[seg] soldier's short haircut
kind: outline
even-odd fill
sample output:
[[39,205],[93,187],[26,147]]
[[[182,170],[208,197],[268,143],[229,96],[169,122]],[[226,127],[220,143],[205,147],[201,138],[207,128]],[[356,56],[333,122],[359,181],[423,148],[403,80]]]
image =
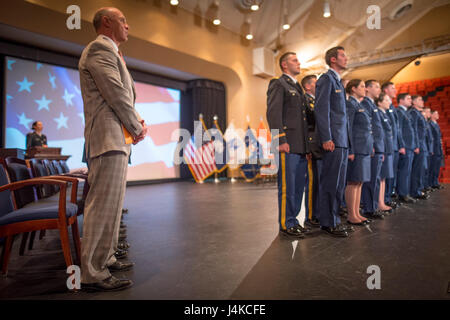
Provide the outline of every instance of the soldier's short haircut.
[[404,100],[407,96],[411,96],[410,95],[409,93],[400,93],[397,97],[397,101]]
[[296,53],[294,52],[287,52],[285,53],[281,56],[279,60],[279,64],[281,71],[284,71],[282,66],[282,62],[286,61],[289,57],[291,55],[296,55]]
[[382,91],[383,91],[391,85],[394,85],[394,83],[389,81],[384,83],[383,83],[381,87]]
[[338,51],[341,50],[345,50],[344,47],[340,46],[336,46],[338,47],[334,47],[326,51],[325,58],[325,62],[326,60],[327,65],[331,66],[331,59],[332,57],[337,58],[338,56]]
[[419,95],[412,95],[411,97],[413,102],[419,98],[420,97],[422,96]]
[[366,88],[367,88],[373,85],[373,83],[378,83],[378,81],[373,79],[372,79],[365,81],[365,84]]
[[305,89],[305,85],[309,83],[313,79],[317,79],[317,76],[315,75],[308,75],[303,78],[302,77],[301,84],[303,88],[304,89]]

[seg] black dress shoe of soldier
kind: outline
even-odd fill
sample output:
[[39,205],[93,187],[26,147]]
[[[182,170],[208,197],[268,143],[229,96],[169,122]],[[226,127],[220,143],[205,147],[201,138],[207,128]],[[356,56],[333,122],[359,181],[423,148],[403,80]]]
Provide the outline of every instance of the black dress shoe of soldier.
[[409,196],[402,197],[400,196],[399,198],[401,202],[406,203],[416,203],[417,200],[416,200],[412,198],[408,195]]
[[134,283],[130,280],[124,279],[119,279],[113,276],[110,277],[104,280],[94,283],[89,283],[87,284],[81,283],[81,286],[82,290],[89,292],[94,292],[101,291],[105,292],[112,291],[117,291],[126,289],[132,286],[133,284]]
[[413,198],[421,200],[425,200],[429,199],[430,196],[422,193],[422,194],[419,195]]
[[364,216],[373,220],[374,219],[384,219],[384,217],[381,213],[377,212],[367,212],[363,214],[365,215]]
[[339,226],[337,227],[325,227],[321,226],[321,230],[332,236],[337,237],[348,237],[348,232],[344,229]]
[[120,241],[117,246],[118,249],[123,250],[128,250],[126,249],[130,248],[130,244],[128,243],[124,240],[125,241]]
[[296,227],[292,227],[285,230],[281,229],[280,232],[281,233],[288,236],[296,237],[300,238],[304,238],[304,234]]
[[320,222],[316,219],[310,219],[312,220],[308,220],[304,223],[309,227],[314,228],[319,228],[320,226]]
[[303,233],[304,234],[306,234],[311,232],[311,229],[307,227],[302,227],[301,225],[297,225],[296,228],[300,230],[299,231]]
[[123,259],[127,257],[128,256],[128,252],[129,251],[125,250],[118,249],[114,254],[117,260],[118,259]]
[[132,262],[123,262],[117,261],[112,264],[113,265],[108,266],[108,270],[109,268],[110,272],[121,271],[125,271],[130,269],[134,267],[135,264]]

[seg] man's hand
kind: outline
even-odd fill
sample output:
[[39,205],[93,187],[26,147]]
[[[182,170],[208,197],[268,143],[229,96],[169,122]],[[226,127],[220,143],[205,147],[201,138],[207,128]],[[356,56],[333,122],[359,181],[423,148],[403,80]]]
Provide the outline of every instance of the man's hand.
[[406,152],[405,148],[400,148],[398,152],[403,155],[407,154],[406,153]]
[[290,152],[290,148],[288,143],[284,143],[280,145],[279,146],[278,148],[279,152],[283,152],[288,153]]
[[417,147],[414,151],[414,153],[419,154],[420,153],[420,149],[418,148]]
[[350,154],[349,156],[348,154],[348,159],[353,162],[355,158],[355,155],[354,154]]
[[335,145],[331,139],[330,141],[324,142],[322,145],[323,149],[326,151],[333,152],[335,149]]
[[142,120],[140,121],[143,127],[143,129],[139,135],[134,139],[133,144],[135,145],[141,141],[146,137],[148,130],[148,128],[145,123],[144,120]]
[[381,158],[382,160],[383,163],[385,159],[385,157],[384,153]]

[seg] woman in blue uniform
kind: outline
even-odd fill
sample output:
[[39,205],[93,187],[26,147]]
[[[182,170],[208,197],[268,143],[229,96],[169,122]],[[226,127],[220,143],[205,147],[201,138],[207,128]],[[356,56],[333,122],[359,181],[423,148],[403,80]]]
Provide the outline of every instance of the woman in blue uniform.
[[392,102],[388,95],[381,93],[375,102],[380,112],[384,134],[384,142],[385,146],[384,161],[383,160],[380,176],[380,187],[378,205],[378,209],[386,213],[392,213],[392,207],[386,205],[384,201],[385,197],[385,183],[386,179],[390,179],[394,177],[393,160],[393,133],[391,124],[388,117],[386,113],[389,109]]
[[371,163],[370,158],[373,151],[373,141],[371,125],[371,115],[367,109],[360,105],[360,101],[365,97],[365,82],[359,79],[354,79],[349,81],[346,87],[346,91],[349,97],[346,103],[349,129],[349,137],[351,140],[351,147],[349,150],[349,157],[347,175],[347,186],[345,192],[345,197],[348,214],[347,223],[354,225],[365,225],[371,221],[361,216],[359,211],[362,187],[363,183],[370,180],[370,176],[371,172],[370,167]]

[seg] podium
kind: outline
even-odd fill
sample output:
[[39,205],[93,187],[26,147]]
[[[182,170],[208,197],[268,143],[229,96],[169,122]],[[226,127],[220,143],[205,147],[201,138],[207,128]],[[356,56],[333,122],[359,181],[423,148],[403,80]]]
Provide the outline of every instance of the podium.
[[61,155],[61,148],[45,147],[34,147],[27,149],[25,157],[25,159],[31,159],[33,158],[38,159],[59,160],[66,160],[71,156],[65,155]]

